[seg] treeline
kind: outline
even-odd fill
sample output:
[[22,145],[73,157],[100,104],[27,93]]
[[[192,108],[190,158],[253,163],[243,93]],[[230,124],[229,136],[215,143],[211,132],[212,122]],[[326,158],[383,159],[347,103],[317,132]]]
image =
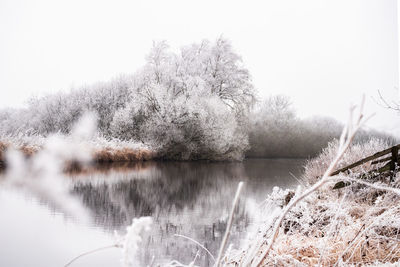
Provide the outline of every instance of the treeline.
[[185,160],[207,159],[216,160],[241,160],[248,145],[246,126],[249,111],[255,100],[255,92],[247,69],[242,65],[240,57],[235,53],[227,40],[220,38],[214,42],[205,41],[184,47],[177,53],[171,52],[164,42],[155,44],[147,57],[146,65],[133,75],[122,76],[109,82],[101,83],[80,88],[67,93],[61,93],[30,99],[27,108],[19,110],[5,110],[1,112],[0,119],[1,135],[47,135],[54,132],[68,133],[74,121],[86,110],[94,111],[98,114],[99,132],[104,137],[141,142],[151,145],[157,152],[161,158]]
[[[251,117],[251,124],[249,134],[250,149],[246,153],[246,157],[304,158],[317,156],[328,143],[334,139],[339,139],[342,131],[345,125],[332,118],[327,117],[317,116],[305,119],[300,119],[296,114],[288,97],[281,95],[272,96],[261,102],[253,111]],[[354,143],[364,143],[368,141],[372,138],[382,139],[390,144],[395,144],[398,140],[392,136],[379,131],[360,129],[354,138]]]
[[[181,48],[179,52],[171,52],[165,42],[155,43],[146,59],[146,64],[134,74],[121,76],[113,80],[79,88],[73,90],[30,99],[26,108],[20,109],[7,109],[0,111],[0,133],[1,137],[26,135],[31,136],[39,135],[44,137],[53,132],[69,133],[74,122],[86,111],[95,111],[98,115],[99,135],[105,138],[144,143],[152,147],[160,158],[182,160],[242,160],[245,154],[250,157],[303,157],[314,155],[332,139],[339,136],[342,125],[332,120],[323,119],[299,120],[291,108],[287,98],[280,96],[272,97],[261,104],[257,104],[256,95],[248,70],[243,66],[241,59],[234,51],[229,41],[219,37],[215,42],[206,41]],[[367,138],[378,133],[363,132],[359,138]]]

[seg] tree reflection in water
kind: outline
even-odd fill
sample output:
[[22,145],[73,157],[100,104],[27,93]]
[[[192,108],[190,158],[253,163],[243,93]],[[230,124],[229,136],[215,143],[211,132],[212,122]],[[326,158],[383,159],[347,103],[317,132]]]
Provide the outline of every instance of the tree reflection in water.
[[[107,232],[117,231],[122,234],[133,218],[143,216],[152,216],[154,222],[151,232],[146,234],[143,245],[140,261],[145,264],[150,262],[154,254],[158,263],[174,259],[187,263],[193,260],[197,252],[200,248],[190,241],[174,235],[176,234],[185,235],[198,241],[213,253],[217,253],[225,229],[229,210],[239,181],[245,181],[245,186],[235,216],[230,242],[237,246],[245,234],[245,230],[253,221],[254,204],[262,201],[271,191],[274,186],[287,187],[294,187],[297,183],[290,173],[299,176],[304,160],[291,160],[285,159],[279,160],[253,159],[238,163],[180,162],[143,162],[134,164],[103,167],[87,174],[74,175],[73,192],[91,212],[95,226],[103,228]],[[213,264],[211,257],[202,250],[199,262],[202,266],[209,266]]]

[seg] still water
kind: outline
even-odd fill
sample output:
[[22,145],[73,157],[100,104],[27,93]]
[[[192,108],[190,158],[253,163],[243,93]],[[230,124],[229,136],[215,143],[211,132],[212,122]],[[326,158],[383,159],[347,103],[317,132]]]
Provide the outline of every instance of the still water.
[[[174,260],[187,264],[193,260],[198,251],[201,255],[195,263],[202,266],[212,266],[213,260],[193,242],[175,235],[182,235],[195,239],[216,255],[226,226],[226,222],[238,182],[243,180],[245,184],[236,213],[230,241],[236,248],[245,237],[247,229],[256,222],[257,203],[262,202],[275,186],[286,188],[294,188],[297,184],[295,177],[301,176],[304,160],[284,159],[251,159],[240,163],[174,162],[148,162],[127,166],[108,166],[90,173],[73,175],[69,184],[71,192],[88,212],[90,217],[89,222],[69,217],[58,210],[52,204],[25,194],[20,191],[0,188],[0,266],[39,266],[46,267],[63,266],[70,260],[81,253],[113,244],[115,237],[115,233],[124,234],[126,227],[131,224],[133,217],[150,216],[154,219],[151,231],[145,234],[137,257],[139,262],[145,266],[153,261],[160,264]],[[71,266],[120,266],[121,253],[120,249],[112,248],[86,256],[74,262]]]

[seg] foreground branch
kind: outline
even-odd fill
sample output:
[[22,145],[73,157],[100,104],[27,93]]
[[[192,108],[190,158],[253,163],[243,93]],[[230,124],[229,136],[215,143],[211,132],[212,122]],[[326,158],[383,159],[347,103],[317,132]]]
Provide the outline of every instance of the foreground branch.
[[225,249],[226,244],[230,234],[230,230],[232,226],[232,224],[235,208],[236,208],[243,185],[243,182],[239,182],[237,190],[234,198],[230,215],[228,221],[226,230],[221,244],[218,256],[216,262],[214,266],[219,267],[221,260],[222,260],[223,252]]

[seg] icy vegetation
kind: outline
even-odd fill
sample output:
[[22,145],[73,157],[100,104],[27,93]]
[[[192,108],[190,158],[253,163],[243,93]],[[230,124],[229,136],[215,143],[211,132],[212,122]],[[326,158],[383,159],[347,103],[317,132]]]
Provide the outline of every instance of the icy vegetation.
[[[366,173],[372,169],[371,164],[365,164],[355,169],[353,173],[331,176],[332,172],[341,166],[372,154],[383,148],[387,148],[385,142],[371,139],[368,143],[351,145],[353,139],[357,130],[362,124],[363,116],[361,112],[359,117],[353,124],[351,120],[339,140],[329,144],[318,157],[308,162],[303,179],[305,188],[300,187],[295,191],[276,188],[264,203],[260,214],[265,214],[257,230],[249,236],[247,245],[241,249],[231,251],[226,255],[225,262],[227,266],[350,266],[358,265],[381,266],[383,264],[398,264],[400,260],[400,208],[400,173],[389,179],[381,175],[378,179],[362,178],[356,178],[360,174]],[[352,182],[350,186],[337,190],[332,189],[333,185],[340,180]]]
[[[280,228],[281,233],[276,238],[274,247],[264,259],[259,256],[264,254],[273,236],[273,227],[282,211],[295,195],[303,193],[276,188],[273,194],[268,197],[261,210],[265,216],[256,232],[248,238],[248,245],[238,250],[231,251],[226,259],[226,266],[257,266],[257,261],[261,261],[259,266],[329,266],[356,266],[373,265],[380,266],[384,263],[398,263],[400,259],[399,237],[400,213],[400,195],[390,191],[376,189],[366,186],[356,186],[344,189],[340,192],[332,192],[332,184],[328,184],[296,205],[285,217]],[[400,174],[390,186],[394,188],[400,188]]]
[[250,108],[255,99],[255,93],[247,69],[243,67],[240,57],[235,53],[227,40],[221,38],[212,43],[207,41],[183,47],[178,53],[171,52],[165,42],[155,43],[147,58],[147,64],[133,75],[120,77],[112,81],[93,85],[74,90],[69,93],[60,93],[30,100],[27,108],[19,110],[3,110],[0,115],[1,136],[36,135],[47,135],[54,132],[69,133],[73,123],[85,110],[97,112],[99,119],[99,129],[102,136],[107,139],[114,138],[148,144],[157,150],[160,158],[185,160],[194,159],[235,160],[243,158],[243,153],[248,147],[246,128],[246,120]]
[[[339,138],[342,125],[330,118],[314,118],[303,121],[297,117],[288,98],[283,96],[272,96],[262,101],[258,100],[248,71],[244,66],[239,55],[235,53],[229,41],[221,37],[214,42],[204,41],[183,47],[177,52],[171,51],[165,42],[155,43],[147,56],[145,65],[132,75],[122,75],[112,80],[40,97],[32,97],[23,109],[0,109],[0,147],[9,144],[20,147],[29,155],[38,150],[44,142],[44,138],[53,133],[70,134],[74,122],[86,111],[95,112],[98,117],[98,134],[90,141],[97,149],[99,162],[157,158],[179,160],[242,160],[245,155],[249,157],[305,157],[314,156],[334,138]],[[372,135],[387,138],[389,137],[372,131],[361,131],[356,139],[364,140]],[[117,151],[112,151],[116,143]]]

